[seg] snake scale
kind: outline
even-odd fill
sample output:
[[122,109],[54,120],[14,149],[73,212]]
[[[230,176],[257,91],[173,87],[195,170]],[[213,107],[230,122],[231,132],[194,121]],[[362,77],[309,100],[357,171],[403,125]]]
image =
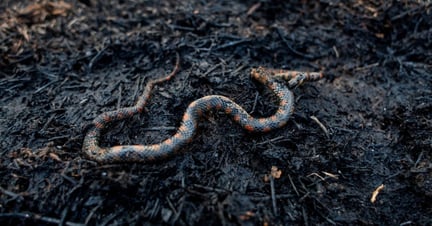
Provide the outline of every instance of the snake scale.
[[[251,69],[251,77],[268,88],[275,94],[279,101],[279,105],[276,111],[272,116],[260,118],[256,118],[251,115],[239,105],[227,97],[219,95],[213,95],[205,96],[196,100],[189,104],[184,114],[180,125],[175,134],[160,143],[148,145],[122,145],[110,147],[100,147],[100,138],[103,130],[106,129],[109,123],[132,117],[133,115],[142,113],[150,98],[151,92],[154,86],[158,84],[171,79],[179,70],[179,57],[177,53],[176,64],[172,72],[165,77],[149,81],[144,90],[134,106],[122,108],[114,111],[104,112],[95,118],[83,141],[83,150],[89,158],[101,163],[128,162],[148,162],[169,157],[177,152],[182,146],[191,141],[196,131],[199,120],[204,113],[214,110],[219,110],[230,116],[233,121],[249,132],[267,132],[285,125],[293,112],[294,97],[292,92],[289,88],[294,87],[306,81],[315,81],[322,78],[324,74],[317,72],[305,72],[271,69],[260,67]],[[288,86],[279,80],[277,78],[288,81]]]

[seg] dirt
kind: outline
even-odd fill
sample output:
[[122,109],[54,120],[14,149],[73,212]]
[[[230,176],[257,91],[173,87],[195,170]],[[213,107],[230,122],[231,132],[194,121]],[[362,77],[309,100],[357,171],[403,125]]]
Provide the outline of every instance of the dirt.
[[[19,1],[5,0],[0,2],[0,177],[0,225],[7,225],[156,225],[160,224],[195,225],[432,225],[432,5],[430,1],[201,1],[101,1],[95,0],[67,1]],[[182,147],[180,153],[170,158],[152,163],[123,163],[101,164],[87,158],[81,149],[84,136],[93,119],[102,112],[133,105],[148,81],[163,76],[172,70],[176,51],[181,55],[181,69],[173,79],[155,87],[145,113],[112,125],[103,137],[103,146],[123,144],[151,144],[163,141],[174,133],[188,104],[205,95],[216,94],[228,96],[255,116],[271,116],[277,107],[277,102],[270,92],[249,78],[251,68],[262,66],[275,68],[325,72],[325,79],[295,88],[295,111],[287,126],[264,134],[248,133],[219,111],[204,117],[192,142]]]

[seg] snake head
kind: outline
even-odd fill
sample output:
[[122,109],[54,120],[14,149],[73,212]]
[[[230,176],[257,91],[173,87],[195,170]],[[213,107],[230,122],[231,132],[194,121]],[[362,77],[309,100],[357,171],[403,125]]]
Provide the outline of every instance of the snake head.
[[251,73],[251,77],[257,81],[263,84],[265,84],[267,83],[269,78],[271,77],[270,72],[269,70],[265,68],[260,66],[261,67],[256,68],[252,68]]
[[257,80],[258,81],[263,81],[265,80],[265,76],[267,76],[267,72],[264,67],[260,67],[256,68],[252,68],[251,73],[251,77]]

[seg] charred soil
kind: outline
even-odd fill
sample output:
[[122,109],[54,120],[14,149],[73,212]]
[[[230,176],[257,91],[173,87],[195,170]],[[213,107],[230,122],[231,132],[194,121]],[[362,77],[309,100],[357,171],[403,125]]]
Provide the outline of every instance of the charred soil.
[[[110,1],[92,0],[70,1],[21,1],[3,0],[0,7],[0,225],[107,225],[165,224],[186,225],[325,225],[342,224],[423,225],[432,224],[432,5],[430,1],[191,1]],[[167,159],[151,163],[126,163],[100,164],[89,159],[82,151],[83,138],[93,119],[100,113],[133,105],[148,81],[164,76],[172,70],[176,51],[180,54],[181,68],[174,78],[155,87],[144,113],[112,125],[103,136],[102,146],[158,143],[174,134],[189,103],[201,97],[212,94],[226,95],[255,116],[270,116],[277,108],[276,98],[267,90],[250,79],[250,69],[258,66],[309,71],[324,71],[325,78],[317,82],[307,83],[294,89],[295,111],[287,126],[264,134],[248,133],[221,112],[205,115],[192,142],[182,147],[179,154]]]

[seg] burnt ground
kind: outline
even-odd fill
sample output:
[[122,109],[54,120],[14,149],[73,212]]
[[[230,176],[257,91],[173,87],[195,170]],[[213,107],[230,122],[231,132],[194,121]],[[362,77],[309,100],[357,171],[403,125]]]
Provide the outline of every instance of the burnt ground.
[[[282,225],[293,224],[314,225],[351,224],[374,225],[432,225],[432,8],[429,1],[197,1],[186,3],[178,1],[17,1],[8,0],[0,2],[0,110],[0,176],[0,225],[54,224],[69,225],[175,224],[180,225]],[[172,70],[176,51],[181,54],[181,70],[173,80],[157,86],[145,113],[113,125],[104,137],[103,145],[158,143],[174,133],[188,104],[196,99],[209,94],[227,95],[256,116],[270,116],[278,106],[273,95],[249,79],[250,68],[260,66],[325,72],[325,79],[296,88],[296,111],[287,126],[265,134],[247,133],[221,113],[208,114],[202,121],[193,142],[181,148],[182,153],[166,160],[153,163],[99,164],[85,157],[81,149],[84,134],[92,120],[102,112],[133,105],[148,80],[160,77]],[[279,178],[268,176],[275,165],[281,174]],[[375,202],[371,202],[372,193],[382,184]]]

